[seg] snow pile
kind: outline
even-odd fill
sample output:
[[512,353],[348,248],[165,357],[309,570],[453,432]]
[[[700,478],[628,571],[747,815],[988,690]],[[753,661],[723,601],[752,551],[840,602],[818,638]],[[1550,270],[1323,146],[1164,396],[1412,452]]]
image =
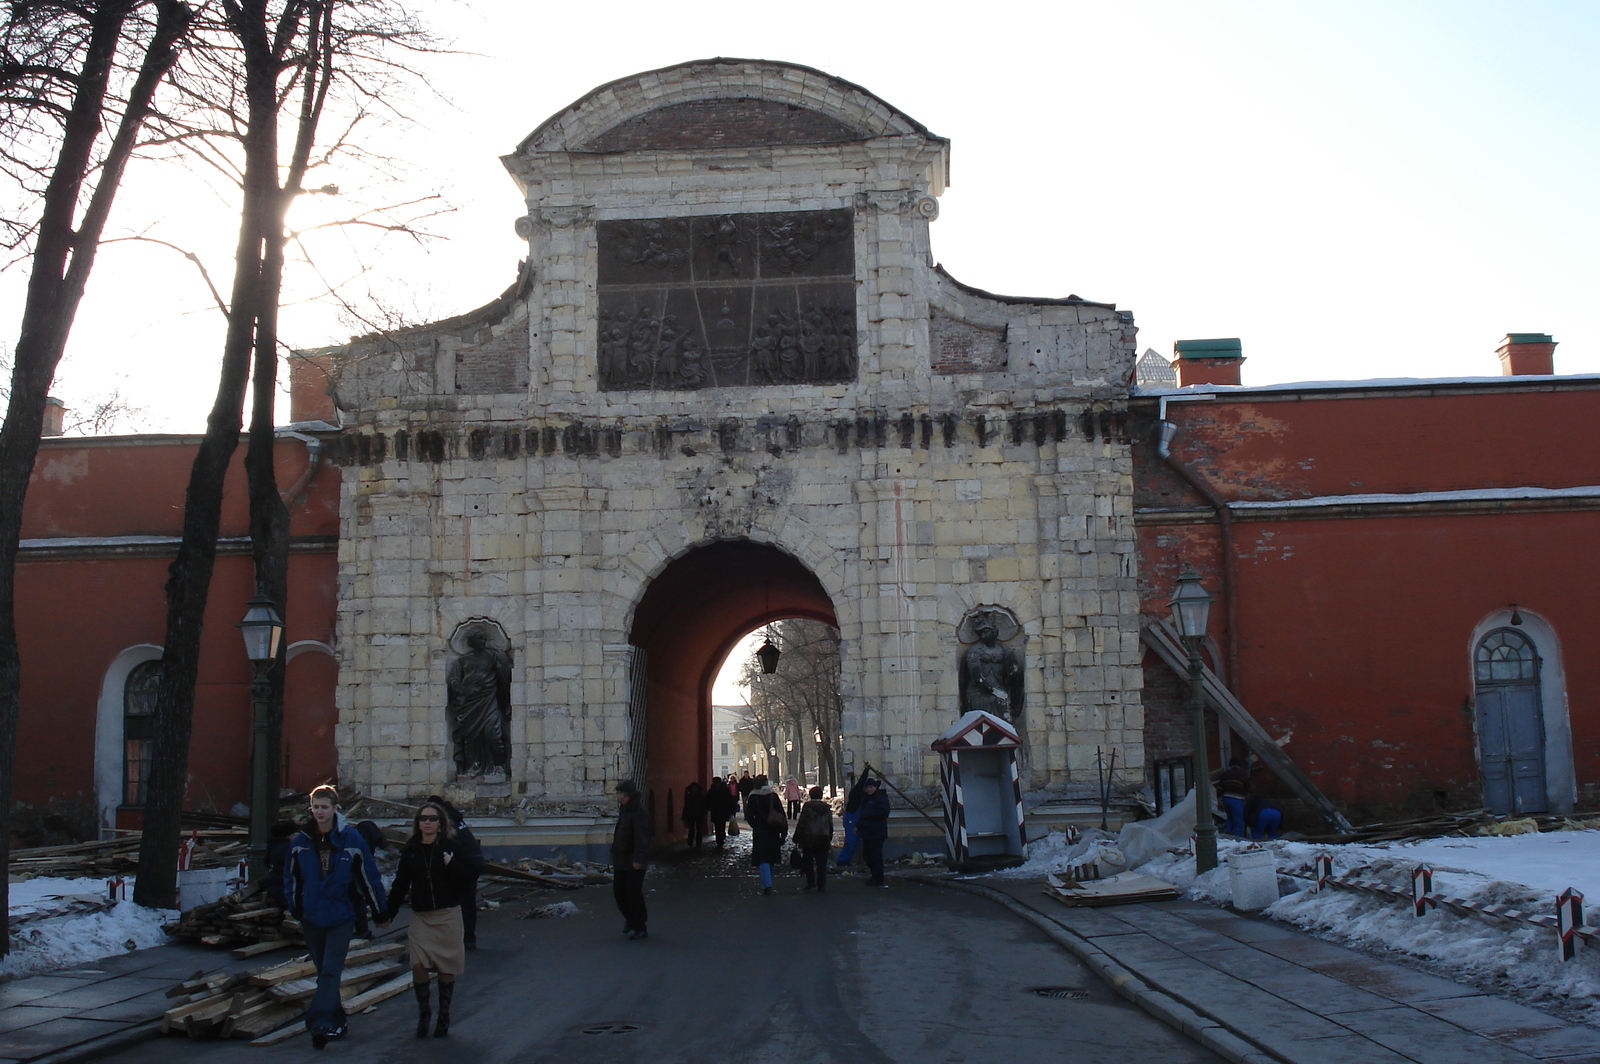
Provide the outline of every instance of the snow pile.
[[563,901],[529,909],[521,918],[564,918],[578,915],[582,912],[577,905],[570,901]]
[[[1539,913],[1554,913],[1554,896],[1569,885],[1594,898],[1588,887],[1600,888],[1600,831],[1572,831],[1502,837],[1433,839],[1414,843],[1323,845],[1287,842],[1259,843],[1274,856],[1279,872],[1302,879],[1280,879],[1280,889],[1294,886],[1263,914],[1329,939],[1376,953],[1398,952],[1430,963],[1453,978],[1528,1001],[1556,1006],[1585,1023],[1600,1023],[1600,949],[1581,945],[1573,962],[1559,962],[1553,931],[1435,909],[1418,919],[1408,902],[1334,887],[1316,893],[1312,860],[1318,853],[1331,856],[1335,877],[1358,876],[1409,892],[1410,871],[1419,864],[1432,867],[1434,892],[1482,905],[1504,904]],[[1221,905],[1229,902],[1231,883],[1227,865],[1196,877],[1193,855],[1168,853],[1141,867],[1139,872],[1175,884],[1189,897]],[[1222,838],[1218,855],[1223,859],[1249,844]]]
[[[109,902],[105,880],[40,877],[10,884],[10,918],[14,926],[10,954],[0,962],[0,978],[85,965],[106,956],[167,944],[169,940],[161,925],[178,917],[177,911],[144,908],[129,901]],[[132,877],[126,880],[131,893]]]

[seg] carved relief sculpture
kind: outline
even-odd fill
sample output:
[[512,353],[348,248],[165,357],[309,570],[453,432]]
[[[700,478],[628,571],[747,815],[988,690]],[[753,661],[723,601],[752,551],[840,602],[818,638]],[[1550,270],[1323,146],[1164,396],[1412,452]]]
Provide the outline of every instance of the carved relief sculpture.
[[962,715],[977,709],[989,712],[1009,722],[1018,722],[1023,705],[1024,687],[1023,663],[1020,655],[1001,640],[1016,636],[1019,626],[1007,611],[997,609],[981,609],[968,614],[957,632],[962,641],[972,643],[962,652],[959,669],[960,709]]
[[447,717],[450,724],[457,772],[462,776],[488,776],[498,773],[509,775],[509,743],[511,658],[506,649],[490,645],[490,635],[501,636],[496,642],[504,642],[503,634],[490,622],[470,622],[456,635],[466,643],[466,649],[450,664],[447,675]]
[[598,379],[601,390],[664,389],[840,382],[855,380],[856,352],[853,215],[848,209],[602,222],[596,226],[599,251]]

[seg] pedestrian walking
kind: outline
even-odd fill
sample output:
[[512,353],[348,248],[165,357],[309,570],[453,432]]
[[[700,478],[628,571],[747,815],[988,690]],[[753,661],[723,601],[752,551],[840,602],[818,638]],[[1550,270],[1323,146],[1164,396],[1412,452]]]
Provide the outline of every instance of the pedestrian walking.
[[445,805],[430,802],[425,803],[414,816],[412,833],[403,848],[388,900],[388,909],[379,925],[386,928],[409,898],[412,914],[408,930],[409,960],[419,1012],[416,1038],[428,1037],[432,1011],[430,999],[430,972],[438,975],[438,1013],[431,1032],[436,1039],[448,1035],[455,978],[465,971],[465,951],[462,903],[476,877]]
[[800,810],[794,832],[795,843],[800,848],[803,871],[807,879],[806,891],[825,892],[827,869],[833,831],[832,806],[822,798],[822,787],[810,788],[809,799]]
[[706,809],[714,829],[718,849],[724,846],[730,820],[737,808],[737,800],[729,790],[728,781],[720,777],[713,777],[705,797]]
[[470,872],[461,892],[461,909],[464,949],[477,950],[476,936],[478,912],[477,883],[486,866],[481,844],[466,822],[462,813],[441,795],[430,795],[425,801],[443,810],[453,829],[457,861],[463,861]]
[[863,796],[863,783],[867,777],[863,776],[848,790],[842,818],[844,840],[836,860],[838,867],[843,868],[849,865],[858,847],[858,839],[856,827],[860,814],[860,807]]
[[797,818],[805,795],[794,776],[788,776],[783,786],[783,796],[787,806],[787,815],[790,820]]
[[284,869],[284,889],[291,913],[299,920],[309,955],[316,971],[316,986],[305,1015],[305,1024],[316,1050],[347,1033],[347,1019],[339,993],[344,964],[357,914],[355,896],[374,913],[386,911],[386,897],[374,858],[360,834],[337,809],[337,793],[332,786],[319,786],[310,793],[310,819],[292,839]]
[[698,782],[692,782],[684,788],[682,811],[680,817],[685,825],[686,833],[686,841],[689,848],[699,849],[703,837],[706,808],[705,793]]
[[1230,759],[1229,767],[1220,773],[1215,783],[1227,821],[1222,829],[1226,834],[1238,837],[1246,836],[1244,813],[1245,803],[1252,789],[1248,770],[1244,759],[1236,756]]
[[773,883],[773,866],[781,862],[783,842],[787,835],[788,825],[781,800],[768,783],[767,776],[755,777],[756,787],[745,801],[745,819],[752,831],[752,862],[759,867],[763,894],[775,894]]
[[728,778],[728,786],[733,805],[733,812],[729,818],[729,834],[736,837],[740,832],[738,820],[738,815],[741,809],[744,796],[740,788],[739,779],[730,771]]
[[650,819],[637,786],[630,778],[619,782],[616,787],[619,802],[618,817],[611,848],[614,896],[619,910],[625,918],[624,933],[632,940],[646,939],[648,914],[643,889],[647,869],[650,834]]
[[883,848],[887,835],[888,820],[891,806],[887,794],[880,789],[877,780],[867,776],[862,782],[862,800],[856,825],[856,831],[870,875],[869,885],[876,887],[886,886],[884,875]]

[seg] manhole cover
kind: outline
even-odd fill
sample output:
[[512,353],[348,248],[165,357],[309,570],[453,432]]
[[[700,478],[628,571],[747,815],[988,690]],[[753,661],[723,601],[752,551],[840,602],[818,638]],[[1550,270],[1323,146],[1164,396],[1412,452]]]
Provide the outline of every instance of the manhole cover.
[[640,1030],[640,1026],[626,1023],[604,1023],[591,1026],[583,1029],[582,1033],[588,1035],[614,1035],[629,1034]]
[[1085,1000],[1090,996],[1088,991],[1064,987],[1040,987],[1033,988],[1032,992],[1039,996],[1052,999]]

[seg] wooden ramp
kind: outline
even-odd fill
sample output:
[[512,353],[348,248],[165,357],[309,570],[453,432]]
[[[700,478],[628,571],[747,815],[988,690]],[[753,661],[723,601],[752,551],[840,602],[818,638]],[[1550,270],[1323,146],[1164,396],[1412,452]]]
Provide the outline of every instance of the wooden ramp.
[[[1351,824],[1296,763],[1290,759],[1209,667],[1203,666],[1202,685],[1206,702],[1229,727],[1245,741],[1255,755],[1301,798],[1316,810],[1340,833],[1351,833],[1354,829]],[[1141,640],[1153,650],[1185,681],[1188,677],[1188,655],[1170,622],[1161,617],[1141,629]]]

